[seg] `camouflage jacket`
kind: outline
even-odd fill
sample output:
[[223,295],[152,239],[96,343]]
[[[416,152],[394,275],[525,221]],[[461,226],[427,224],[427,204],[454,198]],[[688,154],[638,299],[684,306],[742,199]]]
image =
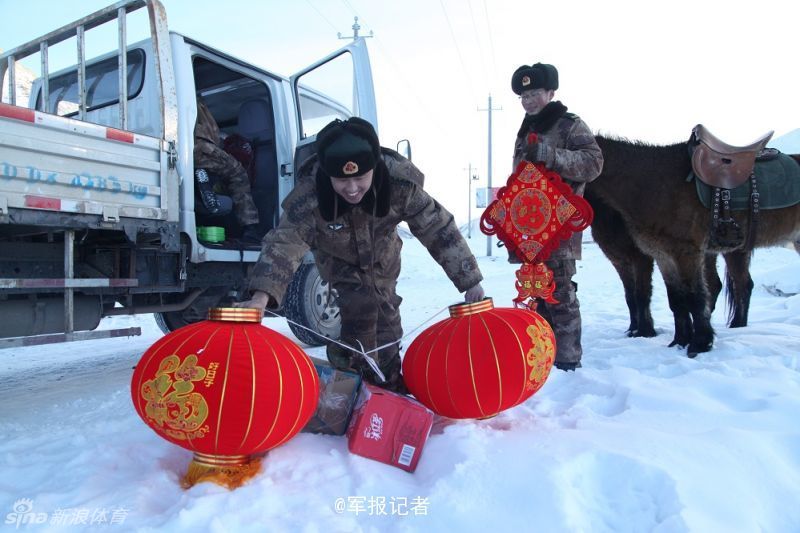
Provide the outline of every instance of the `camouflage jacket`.
[[400,254],[402,242],[397,232],[398,223],[406,221],[413,235],[418,238],[444,270],[459,292],[463,292],[480,282],[482,277],[474,257],[449,212],[422,189],[423,175],[411,162],[391,150],[383,149],[381,181],[389,187],[381,187],[371,208],[361,204],[350,207],[342,198],[336,199],[327,177],[319,173],[315,155],[301,166],[295,188],[282,203],[284,211],[278,225],[263,238],[261,254],[250,275],[249,290],[266,292],[277,302],[282,302],[287,287],[307,250],[311,250],[322,278],[333,285],[348,284],[355,288],[374,284],[378,292],[384,287],[394,287],[400,272]]
[[208,108],[203,101],[197,98],[197,117],[194,130],[195,148],[195,157],[202,152],[202,146],[206,143],[215,146],[219,146],[220,130],[213,116]]
[[[559,102],[555,101],[550,103],[535,117],[526,117],[515,141],[512,172],[524,157],[528,136],[532,133],[536,134],[538,142],[542,144],[544,154],[543,161],[546,167],[558,173],[564,181],[570,185],[576,194],[583,196],[586,184],[599,176],[603,163],[603,155],[589,127],[576,115],[566,112],[566,107]],[[581,233],[577,233],[568,241],[564,241],[558,249],[550,255],[550,259],[581,259]]]

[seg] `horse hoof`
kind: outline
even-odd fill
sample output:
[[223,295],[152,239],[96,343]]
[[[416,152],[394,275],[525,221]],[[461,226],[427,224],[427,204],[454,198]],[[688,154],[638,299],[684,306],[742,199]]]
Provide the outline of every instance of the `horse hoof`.
[[712,343],[701,343],[700,345],[696,345],[693,343],[688,346],[687,350],[687,354],[689,358],[695,358],[698,354],[707,352],[712,349]]
[[681,348],[685,348],[687,345],[687,343],[679,341],[680,340],[674,340],[667,346],[670,347],[678,346]]

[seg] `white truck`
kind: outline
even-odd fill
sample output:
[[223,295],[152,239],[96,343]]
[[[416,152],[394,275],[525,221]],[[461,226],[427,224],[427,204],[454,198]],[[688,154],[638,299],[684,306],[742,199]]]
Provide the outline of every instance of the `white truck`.
[[[253,145],[255,156],[252,189],[264,233],[274,226],[280,214],[280,203],[294,186],[294,170],[310,153],[316,132],[330,120],[358,115],[378,125],[369,59],[364,40],[359,38],[288,79],[245,62],[195,40],[168,30],[165,10],[158,0],[124,0],[0,55],[0,93],[9,103],[0,103],[0,347],[6,347],[139,334],[138,328],[96,330],[101,319],[110,315],[153,313],[164,332],[206,318],[207,309],[239,298],[259,250],[238,245],[235,237],[240,230],[232,217],[202,216],[196,210],[193,152],[197,95],[204,99],[224,135],[239,134]],[[336,304],[309,257],[296,273],[283,306],[284,315],[325,336],[338,334],[339,320]],[[42,75],[33,82],[28,107],[16,106],[15,62],[39,53]],[[119,36],[115,52],[85,60],[85,34],[115,20]],[[76,43],[78,59],[74,67],[49,73],[48,48],[68,39]],[[148,11],[149,38],[134,44],[127,43],[127,14],[143,8]],[[228,240],[208,243],[197,239],[199,227],[224,227]],[[302,328],[291,326],[300,340],[318,345],[322,339]]]

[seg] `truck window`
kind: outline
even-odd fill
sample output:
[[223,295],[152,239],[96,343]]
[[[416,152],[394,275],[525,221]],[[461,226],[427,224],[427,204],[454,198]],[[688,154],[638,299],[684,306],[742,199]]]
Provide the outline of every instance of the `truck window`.
[[345,119],[358,114],[358,99],[355,93],[354,76],[354,65],[350,52],[345,52],[298,78],[298,102],[300,117],[301,139],[314,135],[331,121],[338,118]]
[[[119,103],[118,60],[116,55],[93,64],[88,64],[86,68],[86,101],[87,111],[89,111]],[[61,116],[70,116],[78,112],[79,101],[77,71],[73,71],[50,78],[49,111]],[[145,54],[142,49],[134,49],[127,52],[128,88],[128,100],[135,98],[143,88],[144,76]],[[41,91],[37,97],[36,109],[40,109]]]

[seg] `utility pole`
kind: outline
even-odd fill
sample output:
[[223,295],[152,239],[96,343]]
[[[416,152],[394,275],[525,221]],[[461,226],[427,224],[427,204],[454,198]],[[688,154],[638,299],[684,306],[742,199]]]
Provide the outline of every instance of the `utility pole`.
[[[488,157],[487,180],[487,206],[494,199],[490,197],[492,186],[492,110],[502,110],[502,107],[493,109],[491,93],[488,94],[488,105],[487,109],[482,109],[478,108],[478,111],[488,111]],[[487,235],[487,256],[492,256],[492,237]]]
[[354,18],[354,24],[352,25],[353,35],[351,36],[342,36],[341,32],[338,32],[337,35],[339,39],[352,39],[354,41],[360,37],[365,38],[369,38],[373,37],[373,30],[370,31],[369,35],[359,36],[359,31],[361,27],[358,23],[358,18],[356,15]]

